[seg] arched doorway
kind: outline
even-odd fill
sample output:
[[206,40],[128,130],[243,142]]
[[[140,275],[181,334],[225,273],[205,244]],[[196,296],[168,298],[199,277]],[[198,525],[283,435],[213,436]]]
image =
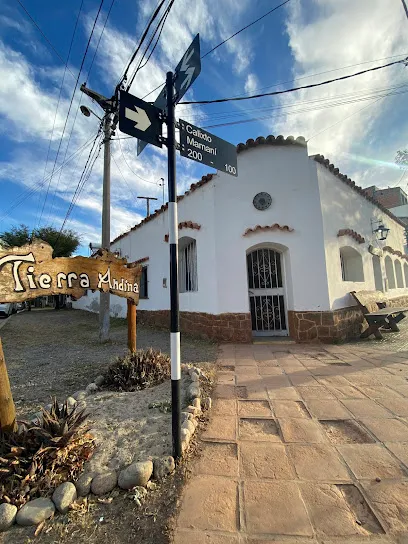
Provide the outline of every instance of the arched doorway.
[[251,318],[252,322],[252,328],[254,336],[288,336],[287,325],[284,282],[284,271],[282,255],[278,250],[262,247],[250,251],[247,255],[248,287]]

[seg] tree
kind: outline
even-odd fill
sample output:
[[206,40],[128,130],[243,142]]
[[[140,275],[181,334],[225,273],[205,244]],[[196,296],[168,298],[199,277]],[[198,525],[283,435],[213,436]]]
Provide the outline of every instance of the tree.
[[405,150],[398,150],[396,154],[395,161],[397,164],[406,165],[408,166],[408,149],[403,149]]
[[70,257],[77,249],[81,242],[80,235],[71,230],[67,229],[60,232],[60,231],[50,226],[46,227],[37,228],[31,231],[26,225],[22,224],[18,227],[12,227],[11,229],[0,234],[0,244],[5,248],[17,247],[32,243],[36,239],[43,240],[53,247],[53,257]]

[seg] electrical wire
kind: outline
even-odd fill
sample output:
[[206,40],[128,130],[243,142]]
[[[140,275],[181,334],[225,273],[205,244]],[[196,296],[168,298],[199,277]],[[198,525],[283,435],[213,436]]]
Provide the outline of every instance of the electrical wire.
[[[161,18],[153,34],[152,35],[143,55],[140,60],[138,66],[130,79],[126,90],[128,91],[133,83],[135,78],[137,74],[143,67],[147,65],[158,44],[163,30],[168,16],[174,3],[174,0],[171,0],[169,4]],[[155,36],[158,31],[159,31],[156,41],[146,61],[142,64],[145,56]]]
[[48,185],[41,212],[38,222],[38,226],[40,226],[41,221],[46,203],[48,196],[51,183],[52,179],[55,169],[66,128],[68,121],[74,98],[79,80],[85,60],[90,44],[104,0],[101,0],[97,14],[95,18],[94,22],[86,47],[82,60],[71,98],[62,133],[58,148],[56,155],[50,180]]
[[143,178],[135,172],[133,170],[130,166],[127,161],[124,153],[122,148],[120,140],[119,141],[119,146],[122,157],[125,163],[128,168],[132,173],[134,175],[146,183],[155,184],[156,186],[157,182],[153,182],[145,179]]
[[[257,19],[253,21],[230,36],[211,49],[201,56],[201,60],[207,56],[231,39],[261,20],[276,10],[289,2],[291,0],[285,0],[285,1],[267,12],[263,15]],[[164,85],[165,81],[143,97],[142,99],[144,99],[151,94]]]
[[[48,45],[61,61],[62,63],[66,65],[67,64],[63,59],[51,42],[34,19],[20,0],[16,0],[21,7],[42,36],[46,41]],[[67,69],[71,75],[75,78],[75,76],[72,71],[68,68]],[[68,63],[68,58],[67,61]]]
[[136,194],[137,193],[134,193],[128,182],[125,177],[117,161],[113,154],[111,154],[111,158],[112,158],[122,178],[129,190],[131,195],[136,202],[137,197]]
[[212,100],[192,101],[188,101],[180,102],[179,105],[184,105],[199,104],[203,105],[208,104],[247,100],[269,96],[279,95],[304,89],[314,88],[338,81],[349,79],[366,73],[375,71],[389,67],[394,65],[404,63],[407,59],[396,61],[365,70],[317,83],[292,88],[268,93],[264,93],[248,96],[232,97]]
[[117,85],[118,89],[122,83],[127,79],[127,75],[131,65],[133,62],[145,40],[151,26],[158,15],[163,5],[165,4],[166,0],[161,0],[159,4],[156,8],[151,17],[148,24],[143,33],[139,43],[131,57],[124,71],[124,72]]
[[112,0],[111,4],[108,11],[102,30],[99,37],[97,45],[95,49],[94,53],[90,66],[88,70],[87,78],[89,78],[95,59],[96,56],[98,51],[102,36],[104,32],[114,4],[116,0]]
[[[71,53],[74,39],[76,32],[79,20],[80,15],[82,11],[83,3],[84,0],[81,0],[80,8],[77,16],[71,40],[68,53],[63,75],[59,91],[59,94],[55,113],[53,123],[51,134],[50,138],[46,157],[46,161],[44,169],[44,179],[45,181],[47,167],[48,165],[50,151],[54,133],[55,125],[59,107],[62,94],[63,87],[67,70],[67,67]],[[40,210],[41,200],[39,197],[37,216],[38,216]]]

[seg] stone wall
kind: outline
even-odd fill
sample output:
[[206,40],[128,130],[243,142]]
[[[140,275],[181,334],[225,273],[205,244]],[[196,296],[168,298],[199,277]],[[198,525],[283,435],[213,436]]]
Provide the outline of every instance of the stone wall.
[[[305,311],[301,312],[291,311],[288,312],[289,324],[289,332],[291,337],[298,342],[316,342],[331,343],[359,337],[362,332],[367,328],[367,324],[361,311],[356,305],[351,307],[331,311],[317,312],[309,312]],[[395,307],[404,306],[408,307],[408,296],[402,296],[388,301],[388,306]]]
[[[251,318],[249,313],[225,313],[217,315],[199,312],[186,312],[180,311],[180,326],[181,332],[188,333],[198,337],[223,342],[228,342],[247,343],[252,342],[252,331]],[[156,311],[142,310],[138,310],[137,315],[137,319],[139,323],[153,326],[157,328],[169,328],[170,318],[170,314],[169,310],[160,310]]]

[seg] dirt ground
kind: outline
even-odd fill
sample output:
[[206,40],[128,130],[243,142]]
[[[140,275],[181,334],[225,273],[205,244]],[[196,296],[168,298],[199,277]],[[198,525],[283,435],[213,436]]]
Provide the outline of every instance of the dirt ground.
[[[80,311],[37,310],[16,315],[0,330],[10,381],[19,417],[23,418],[34,413],[54,396],[61,401],[74,392],[83,388],[105,369],[114,358],[126,352],[127,338],[127,328],[125,320],[112,320],[111,343],[102,346],[98,341],[98,321],[96,315]],[[175,473],[159,486],[149,489],[147,501],[139,508],[130,493],[119,492],[115,489],[110,495],[114,499],[109,503],[102,503],[94,496],[85,510],[71,513],[65,516],[59,515],[47,525],[38,537],[34,537],[35,527],[14,529],[0,536],[0,544],[24,544],[32,542],[67,544],[74,543],[117,544],[121,543],[168,544],[171,540],[171,520],[176,510],[180,493],[184,482],[189,473],[189,462],[187,458]],[[182,335],[182,362],[198,364],[215,361],[217,345]],[[169,336],[167,332],[138,326],[138,348],[153,347],[169,354]],[[150,403],[153,392],[147,392],[143,404]],[[147,425],[153,425],[157,410],[152,410],[151,420]],[[194,444],[189,457],[194,456]],[[164,384],[151,389],[163,388]]]
[[[59,310],[45,309],[19,313],[12,317],[0,331],[9,376],[18,416],[22,418],[37,412],[40,406],[50,402],[54,395],[61,401],[77,390],[82,389],[104,371],[116,356],[123,355],[127,348],[127,328],[125,320],[113,319],[111,327],[111,342],[102,346],[98,341],[98,315],[78,310]],[[217,345],[182,335],[181,350],[182,362],[200,363],[206,361],[214,361],[216,357]],[[137,335],[137,348],[146,348],[151,346],[169,354],[169,332],[138,326]]]

